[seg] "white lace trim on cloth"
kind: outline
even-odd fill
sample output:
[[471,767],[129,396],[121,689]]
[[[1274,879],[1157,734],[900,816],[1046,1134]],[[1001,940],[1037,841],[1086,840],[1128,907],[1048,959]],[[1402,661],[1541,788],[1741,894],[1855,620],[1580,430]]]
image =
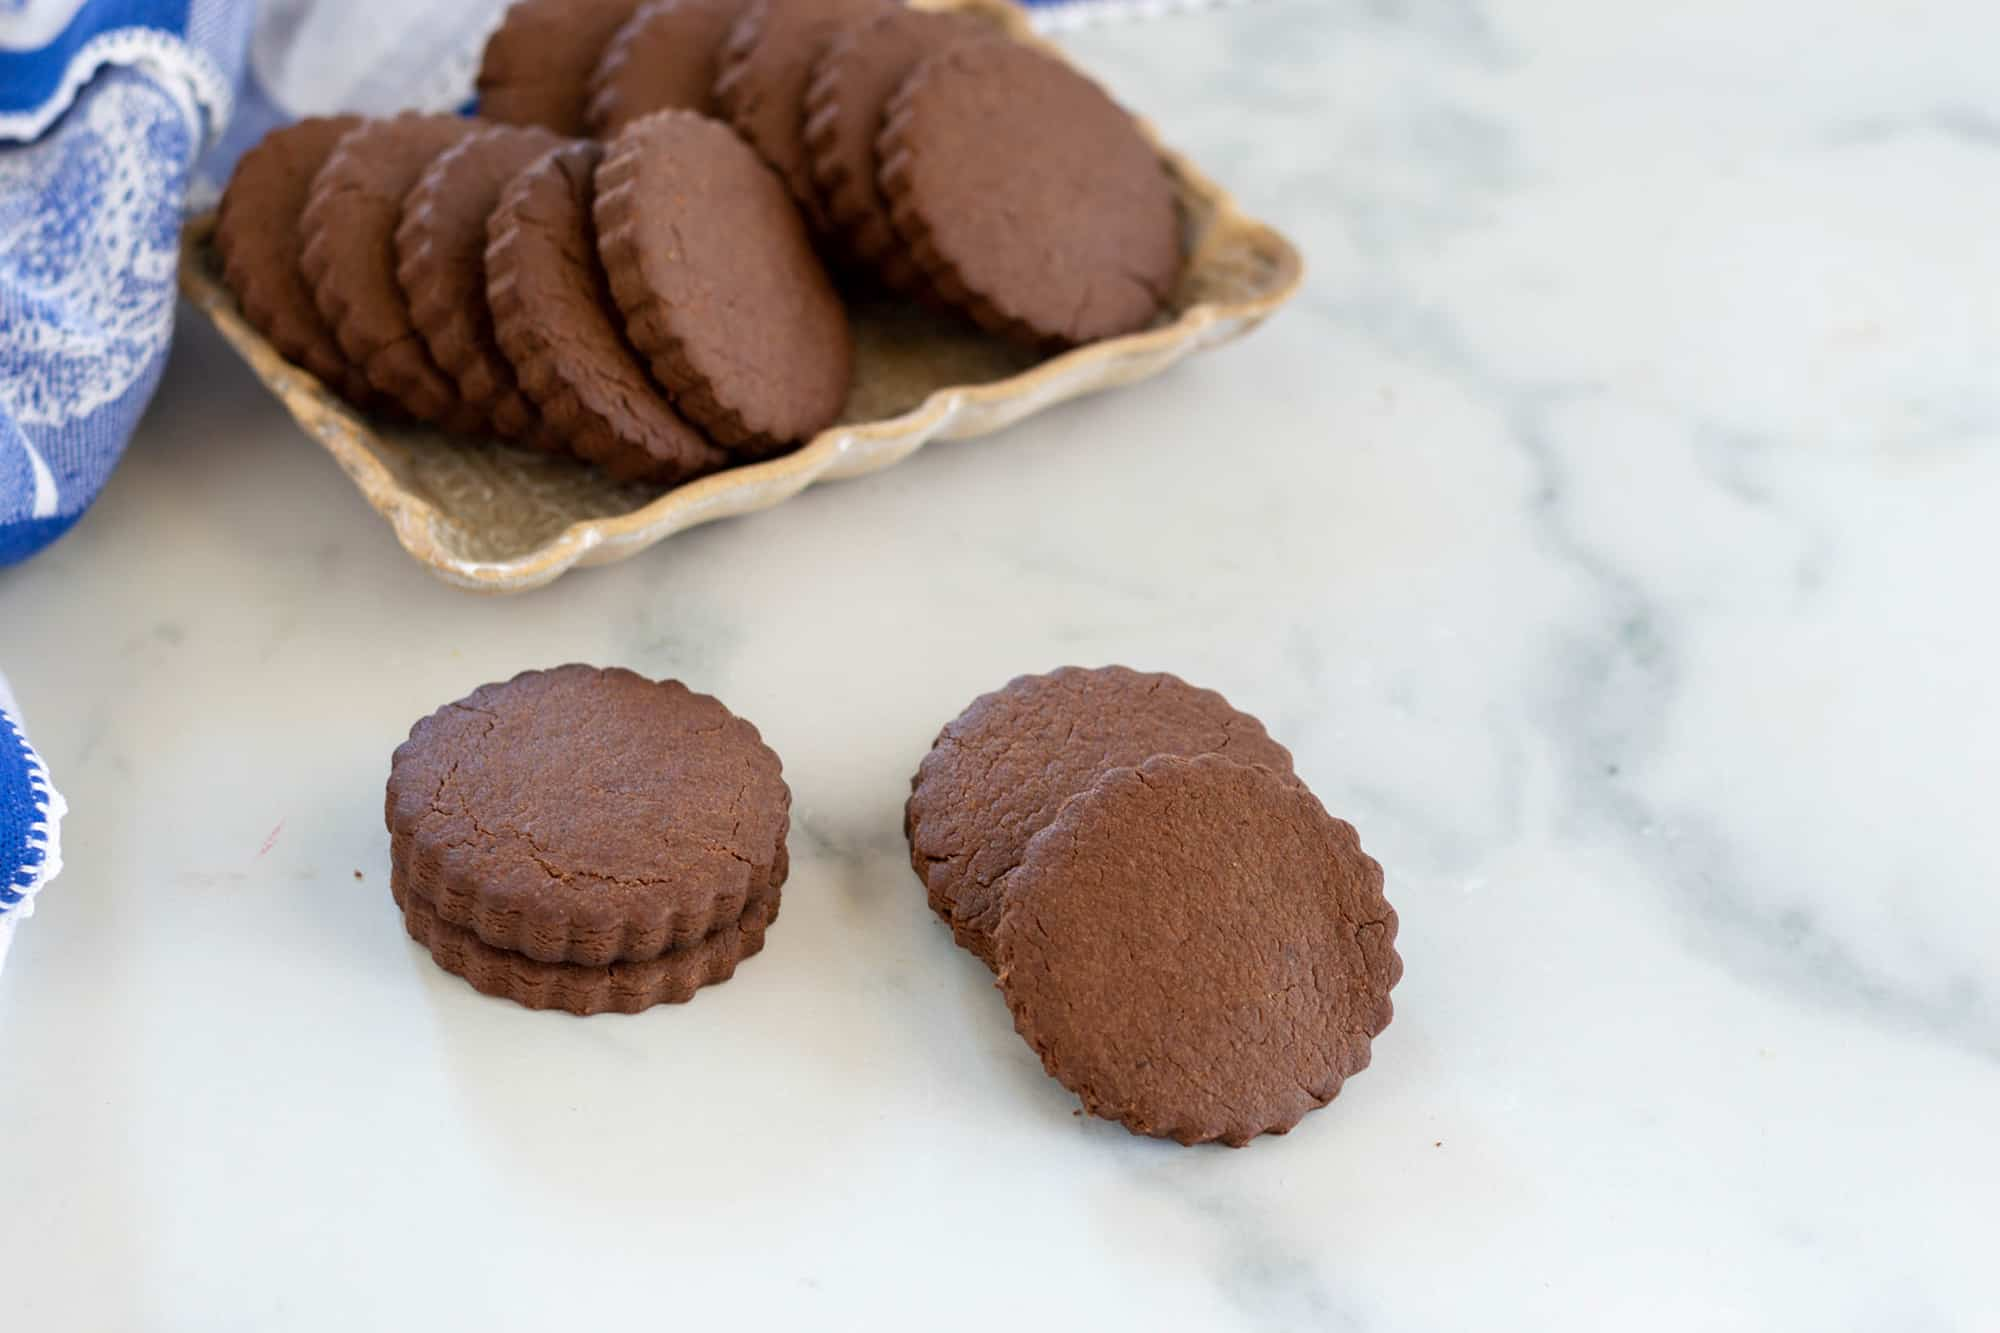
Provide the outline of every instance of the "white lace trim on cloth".
[[233,109],[234,93],[225,76],[209,57],[179,38],[154,28],[132,27],[99,33],[75,53],[54,93],[39,106],[25,111],[0,115],[0,140],[28,141],[38,137],[71,106],[79,92],[98,71],[108,65],[135,67],[149,71],[181,106],[197,130],[196,143],[212,142],[226,125]]
[[0,710],[0,725],[25,759],[31,796],[37,803],[37,819],[29,825],[26,850],[39,850],[43,857],[25,883],[11,883],[8,888],[21,895],[20,901],[5,909],[0,925],[33,916],[36,896],[44,886],[55,879],[62,869],[60,827],[68,808],[64,799],[54,786],[45,764],[21,732],[11,710]]

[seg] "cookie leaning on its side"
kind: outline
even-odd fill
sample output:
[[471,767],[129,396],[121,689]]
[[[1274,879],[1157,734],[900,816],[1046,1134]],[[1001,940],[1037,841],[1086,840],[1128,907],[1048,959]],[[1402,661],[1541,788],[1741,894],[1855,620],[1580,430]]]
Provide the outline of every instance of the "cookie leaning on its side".
[[1383,896],[1381,866],[1361,851],[1353,827],[1329,816],[1308,790],[1268,770],[1210,755],[1190,760],[1164,756],[1110,772],[1073,801],[1032,841],[1012,882],[996,936],[1000,984],[1020,1034],[1088,1111],[1149,1136],[1242,1146],[1261,1134],[1283,1134],[1338,1093],[1345,1079],[1369,1065],[1372,1041],[1391,1021],[1389,993],[1403,972],[1394,944],[1398,920]]
[[848,395],[854,345],[844,307],[780,181],[726,125],[683,110],[656,112],[628,126],[608,148],[596,175],[595,217],[598,252],[631,341],[649,360],[653,376],[671,392],[676,408],[725,448],[751,457],[777,451],[834,423]]
[[477,122],[454,116],[408,113],[385,119],[364,121],[342,136],[315,177],[301,220],[301,269],[314,294],[315,301],[348,359],[362,370],[371,386],[396,400],[413,417],[465,435],[485,426],[485,415],[464,401],[455,384],[431,359],[412,322],[409,306],[397,276],[394,239],[405,197],[437,156],[481,128]]
[[1063,348],[1145,328],[1166,304],[1184,263],[1181,223],[1173,189],[1161,159],[1130,116],[1090,79],[1047,54],[1014,42],[957,43],[917,65],[889,104],[878,140],[879,186],[896,229],[933,290],[989,330],[1031,345]]
[[587,133],[590,79],[609,42],[639,7],[640,0],[515,0],[488,39],[476,79],[479,115],[489,120],[505,124],[541,126],[569,137]]
[[721,55],[749,0],[653,0],[639,9],[608,43],[590,80],[587,118],[592,135],[608,139],[636,119],[657,110],[681,108],[713,116],[719,111],[714,95]]
[[1361,852],[1352,827],[1330,817],[1292,772],[1290,754],[1252,717],[1172,676],[1116,667],[1025,676],[977,700],[944,729],[915,777],[905,819],[913,868],[960,943],[994,968],[1020,1034],[1089,1111],[1145,1135],[1240,1146],[1260,1134],[1285,1132],[1368,1063],[1371,1039],[1390,1021],[1389,991],[1402,973],[1379,865]]
[[408,302],[412,321],[439,368],[454,378],[465,402],[485,414],[496,432],[506,438],[527,440],[547,448],[561,448],[564,441],[544,428],[534,407],[519,391],[513,369],[496,343],[485,294],[487,222],[508,182],[529,164],[565,142],[552,132],[533,127],[497,126],[467,137],[435,160],[406,197],[395,236],[398,278]]
[[621,331],[619,315],[596,257],[591,212],[594,174],[604,151],[598,143],[578,141],[533,162],[510,183],[487,223],[486,300],[492,311],[496,336],[524,388],[549,424],[579,456],[599,465],[615,478],[678,484],[726,466],[730,457],[679,415],[657,388]]
[[285,359],[309,371],[337,393],[358,405],[373,405],[378,397],[364,375],[343,353],[300,268],[301,219],[314,179],[339,140],[362,122],[357,116],[308,118],[273,131],[241,157],[220,202],[213,242],[224,264],[225,281],[236,294],[245,317]]
[[815,65],[830,42],[842,32],[896,7],[896,0],[757,0],[739,21],[722,58],[715,96],[727,119],[781,177],[817,233],[827,231],[804,136],[806,94]]
[[990,26],[963,15],[892,7],[865,23],[838,33],[818,59],[805,95],[803,134],[809,155],[820,216],[841,241],[853,261],[874,271],[889,287],[906,292],[922,292],[923,280],[890,218],[888,203],[878,185],[877,138],[889,100],[924,59],[963,42],[1002,40]]
[[1097,669],[1066,667],[1045,675],[1020,677],[977,699],[940,732],[914,778],[905,816],[913,869],[925,883],[932,909],[951,927],[958,942],[990,966],[997,966],[993,935],[1000,919],[1005,885],[1033,837],[1051,822],[1063,805],[1113,768],[1136,765],[1156,755],[1196,756],[1210,753],[1291,774],[1291,756],[1256,719],[1232,707],[1223,696],[1164,673],[1142,673],[1114,665]]

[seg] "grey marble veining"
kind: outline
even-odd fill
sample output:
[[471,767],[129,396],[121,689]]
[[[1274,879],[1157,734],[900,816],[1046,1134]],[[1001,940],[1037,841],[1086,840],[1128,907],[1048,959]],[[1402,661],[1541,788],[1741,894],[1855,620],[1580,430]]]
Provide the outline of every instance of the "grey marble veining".
[[[2000,824],[1992,818],[2000,633],[1987,584],[2000,561],[2000,217],[1998,16],[1972,3],[1586,5],[1579,0],[1265,0],[1236,9],[1064,37],[1119,94],[1304,247],[1309,286],[1266,330],[1140,389],[1069,406],[996,439],[948,447],[511,602],[478,601],[432,583],[207,331],[188,325],[151,418],[99,509],[43,559],[0,576],[0,615],[59,647],[3,659],[70,802],[69,865],[0,976],[0,1125],[47,1148],[0,1159],[0,1253],[36,1257],[4,1290],[40,1327],[341,1328],[628,1318],[634,1309],[754,1327],[1947,1330],[2000,1328],[1987,1251],[2000,1164]],[[1181,1151],[1081,1117],[1016,1036],[984,967],[951,947],[908,869],[899,823],[909,775],[942,721],[1008,676],[1070,661],[1164,667],[1224,690],[1294,749],[1300,771],[1386,865],[1408,971],[1371,1068],[1291,1135],[1237,1151]],[[681,676],[759,723],[795,791],[794,875],[767,953],[687,1008],[588,1024],[510,1011],[441,976],[404,938],[387,898],[379,797],[389,749],[414,717],[482,681],[573,658]]]

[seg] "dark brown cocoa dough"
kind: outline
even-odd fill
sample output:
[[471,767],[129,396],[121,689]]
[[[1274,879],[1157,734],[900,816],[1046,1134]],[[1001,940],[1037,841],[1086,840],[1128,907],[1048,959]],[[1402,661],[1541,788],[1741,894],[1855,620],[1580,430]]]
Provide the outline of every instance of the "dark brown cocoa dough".
[[675,411],[626,340],[597,256],[591,210],[595,169],[604,151],[599,143],[577,142],[537,159],[511,182],[488,221],[486,300],[493,314],[495,335],[527,396],[536,403],[548,428],[578,454],[620,479],[678,484],[723,467],[730,457]]
[[739,920],[752,902],[775,893],[785,877],[790,797],[776,757],[751,725],[714,700],[673,681],[655,682],[626,670],[571,665],[490,684],[420,720],[394,756],[385,799],[393,879],[401,892],[422,899],[445,923],[469,930],[491,947],[545,962],[596,965],[654,960]]
[[609,42],[591,78],[588,120],[592,134],[609,139],[633,120],[660,109],[682,108],[713,116],[720,111],[713,96],[722,53],[749,0],[651,0],[634,13]]
[[868,21],[837,34],[819,58],[806,96],[805,135],[821,216],[855,262],[874,271],[890,287],[907,292],[921,287],[921,278],[889,216],[889,204],[878,188],[877,142],[888,103],[910,73],[923,59],[962,42],[1000,39],[989,25],[965,15],[891,7]]
[[330,326],[321,314],[299,264],[303,244],[301,218],[313,180],[340,138],[360,124],[360,116],[311,117],[273,130],[239,160],[220,202],[213,244],[223,262],[225,278],[248,322],[262,333],[285,359],[315,375],[334,392],[363,408],[374,405],[378,397],[365,378],[342,352]]
[[498,123],[541,126],[570,137],[587,134],[590,80],[614,35],[632,17],[642,0],[516,0],[488,40],[476,82],[479,116]]
[[495,432],[509,439],[549,440],[533,404],[520,393],[512,368],[495,340],[486,294],[487,221],[507,184],[528,164],[563,144],[562,137],[537,127],[497,126],[467,137],[435,159],[406,198],[396,236],[398,275],[414,324],[437,366],[454,379],[466,404],[485,414]]
[[1163,163],[1131,117],[1092,81],[1050,56],[1015,42],[987,42],[953,47],[920,63],[891,102],[878,144],[879,181],[898,231],[936,292],[990,330],[1034,346],[1073,345],[1143,329],[1156,318],[1174,288],[1182,263],[1181,228],[1174,193]]
[[1390,990],[1401,976],[1396,915],[1383,896],[1381,867],[1361,850],[1352,826],[1331,817],[1305,788],[1265,769],[1210,755],[1194,759],[1163,757],[1112,771],[1069,803],[1031,843],[1010,887],[997,935],[1000,985],[1021,1035],[1089,1113],[1122,1122],[1131,1131],[1190,1144],[1215,1140],[1239,1147],[1260,1134],[1286,1132],[1369,1063],[1371,1042],[1391,1020]]
[[727,126],[686,111],[668,110],[636,120],[609,145],[596,176],[595,218],[599,253],[631,342],[647,357],[654,378],[670,390],[677,409],[727,449],[755,456],[808,438],[836,420],[849,390],[853,348],[845,308],[812,246],[804,224],[779,180]]
[[405,198],[437,156],[481,128],[478,122],[456,116],[412,114],[363,122],[340,139],[314,180],[302,218],[303,248],[301,266],[322,315],[332,328],[345,356],[363,371],[370,384],[417,418],[456,433],[473,434],[485,428],[485,416],[465,402],[454,383],[432,360],[416,330],[397,273],[396,234]]
[[754,0],[737,24],[723,57],[715,97],[725,116],[778,173],[816,230],[825,230],[803,131],[806,93],[815,65],[831,41],[843,31],[864,23],[894,4],[896,0]]
[[1023,676],[976,700],[943,729],[913,780],[906,816],[913,868],[926,885],[930,903],[962,945],[993,966],[994,938],[1008,881],[1033,837],[1054,818],[1063,804],[1112,768],[1138,764],[1157,755],[1217,755],[1291,774],[1291,756],[1256,719],[1235,709],[1220,695],[1164,673],[1142,673],[1114,665],[1097,669],[1066,667],[1045,675]]
[[530,1009],[557,1009],[584,1016],[604,1012],[636,1013],[656,1005],[689,1001],[701,988],[729,980],[739,962],[759,952],[780,908],[777,892],[751,901],[740,918],[652,960],[595,966],[577,963],[550,963],[491,947],[472,931],[443,921],[427,900],[392,884],[392,894],[403,911],[406,930],[413,939],[427,948],[441,968],[461,977],[483,994],[512,1000]]

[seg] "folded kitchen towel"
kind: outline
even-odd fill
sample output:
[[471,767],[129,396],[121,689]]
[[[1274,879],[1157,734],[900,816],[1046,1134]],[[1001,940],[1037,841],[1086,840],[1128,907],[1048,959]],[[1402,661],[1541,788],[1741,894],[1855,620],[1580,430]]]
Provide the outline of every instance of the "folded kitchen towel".
[[33,913],[36,895],[60,871],[60,824],[66,808],[41,759],[28,742],[17,705],[4,677],[0,677],[0,966],[4,963],[17,922]]
[[[443,110],[467,104],[485,37],[498,22],[507,0],[0,0],[0,566],[24,559],[66,532],[98,494],[158,383],[172,334],[179,225],[186,210],[211,204],[234,159],[273,126],[301,115],[348,111]],[[1202,0],[1031,0],[1040,21],[1054,27],[1089,16],[1161,12]]]

